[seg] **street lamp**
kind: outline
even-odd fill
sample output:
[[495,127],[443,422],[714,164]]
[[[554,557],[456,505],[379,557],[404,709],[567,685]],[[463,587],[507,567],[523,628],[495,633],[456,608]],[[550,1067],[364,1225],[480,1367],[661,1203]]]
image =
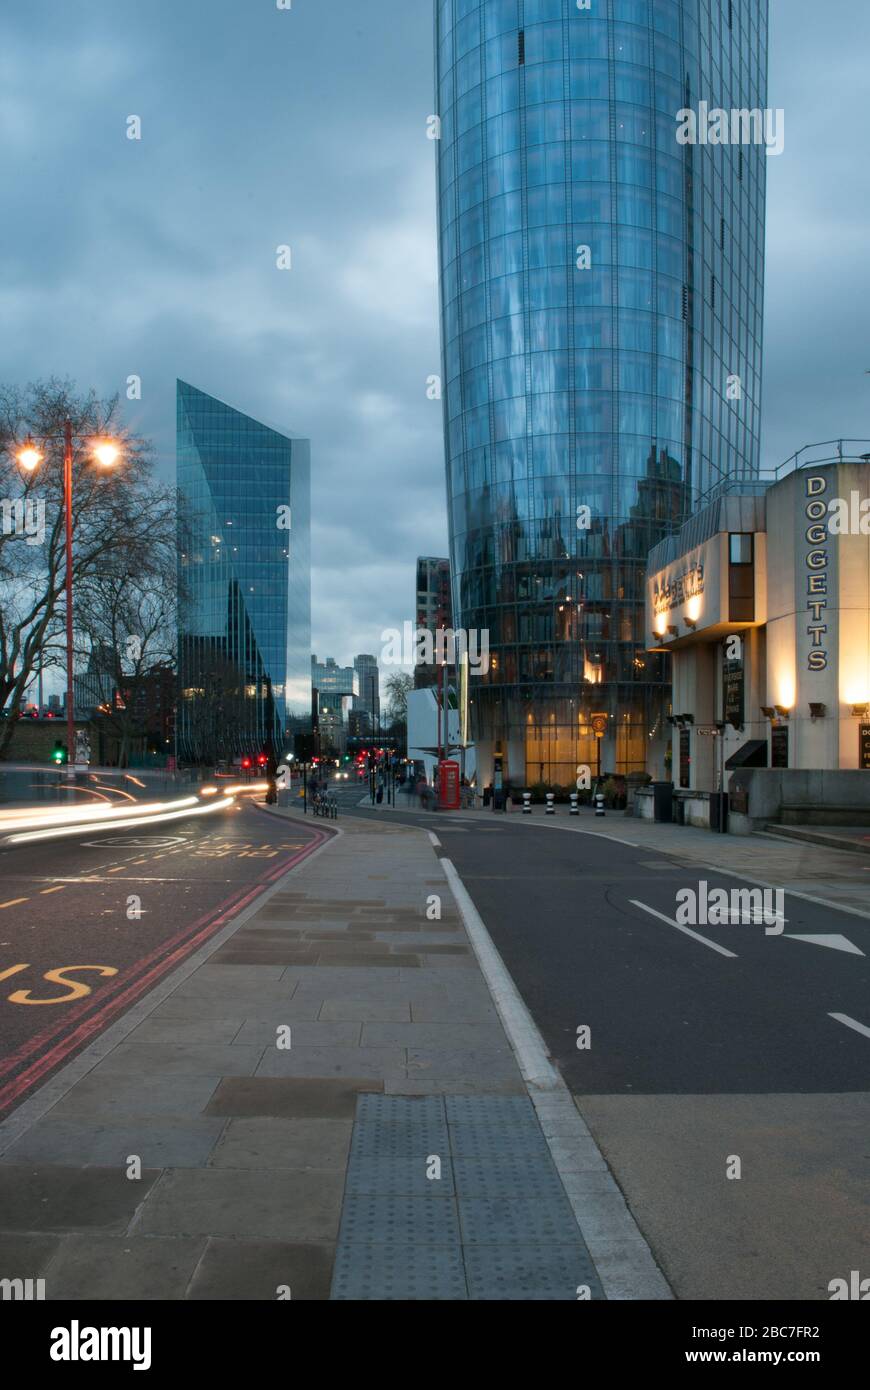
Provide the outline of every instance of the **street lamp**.
[[[72,557],[72,490],[73,438],[82,439],[86,436],[74,436],[71,420],[65,419],[62,436],[48,436],[55,441],[63,440],[64,454],[65,581],[67,669],[67,777],[72,778],[74,774],[75,752],[74,696],[73,687],[74,653],[73,646],[73,601],[72,594],[73,580]],[[113,439],[88,437],[94,457],[102,467],[111,467],[121,455],[118,444]],[[33,473],[43,460],[44,456],[29,437],[17,454],[18,463],[25,471]]]

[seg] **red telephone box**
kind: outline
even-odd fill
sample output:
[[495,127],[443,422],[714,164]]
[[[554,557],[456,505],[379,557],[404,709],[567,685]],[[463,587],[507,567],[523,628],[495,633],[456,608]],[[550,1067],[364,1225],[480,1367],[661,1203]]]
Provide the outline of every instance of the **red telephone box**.
[[454,761],[442,761],[439,766],[438,795],[438,804],[441,809],[450,810],[460,809],[460,765]]

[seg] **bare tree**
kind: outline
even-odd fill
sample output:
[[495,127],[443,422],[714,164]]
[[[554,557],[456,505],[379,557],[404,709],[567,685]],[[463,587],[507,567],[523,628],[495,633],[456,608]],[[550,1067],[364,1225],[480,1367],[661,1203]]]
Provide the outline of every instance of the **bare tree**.
[[[65,594],[62,436],[65,419],[71,420],[74,435],[72,528],[74,598],[104,574],[133,573],[142,580],[166,573],[166,556],[175,539],[175,500],[172,490],[155,485],[150,444],[123,427],[117,397],[102,402],[93,391],[81,396],[72,382],[53,379],[24,387],[0,386],[0,627],[0,706],[8,716],[0,726],[0,758],[5,758],[26,691],[38,671],[64,664]],[[117,466],[106,470],[92,459],[86,441],[108,435],[119,441],[121,452]],[[32,438],[44,458],[32,472],[23,471],[16,456],[26,438]]]
[[414,688],[414,682],[413,677],[405,673],[394,673],[387,678],[386,687],[388,698],[388,709],[389,717],[395,722],[405,723],[407,719],[407,701],[408,695]]
[[147,735],[146,707],[149,688],[162,680],[167,672],[174,672],[176,610],[173,560],[171,572],[162,575],[158,573],[129,574],[124,566],[118,573],[92,576],[83,587],[80,626],[88,637],[94,659],[89,680],[93,698],[108,729],[118,742],[118,766],[126,767],[135,744]]

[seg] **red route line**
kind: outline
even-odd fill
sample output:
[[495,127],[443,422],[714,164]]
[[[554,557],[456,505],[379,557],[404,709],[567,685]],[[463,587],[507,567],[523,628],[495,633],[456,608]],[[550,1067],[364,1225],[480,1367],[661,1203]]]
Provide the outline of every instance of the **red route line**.
[[[133,980],[126,978],[101,991],[98,997],[74,1015],[73,1023],[98,1004],[93,1016],[80,1022],[57,1043],[0,1090],[0,1112],[7,1108],[79,1045],[104,1028],[113,1016],[133,1003],[174,966],[181,963],[195,948],[217,932],[230,916],[264,893],[268,886],[300,863],[331,836],[331,831],[312,830],[312,843],[268,872],[240,897],[236,894],[135,964],[137,975]],[[66,1020],[30,1039],[0,1065],[0,1074],[8,1072],[58,1033],[69,1028],[70,1019],[68,1014]],[[105,998],[110,991],[114,998]],[[144,969],[153,962],[151,969]]]

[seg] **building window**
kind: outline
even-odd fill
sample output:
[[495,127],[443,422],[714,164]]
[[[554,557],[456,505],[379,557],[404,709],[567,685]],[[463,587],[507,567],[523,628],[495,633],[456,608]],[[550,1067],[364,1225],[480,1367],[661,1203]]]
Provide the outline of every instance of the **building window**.
[[520,30],[518,34],[518,65],[524,65],[525,61],[525,38],[524,31]]
[[734,565],[748,565],[753,563],[753,533],[732,533],[729,537],[729,564]]

